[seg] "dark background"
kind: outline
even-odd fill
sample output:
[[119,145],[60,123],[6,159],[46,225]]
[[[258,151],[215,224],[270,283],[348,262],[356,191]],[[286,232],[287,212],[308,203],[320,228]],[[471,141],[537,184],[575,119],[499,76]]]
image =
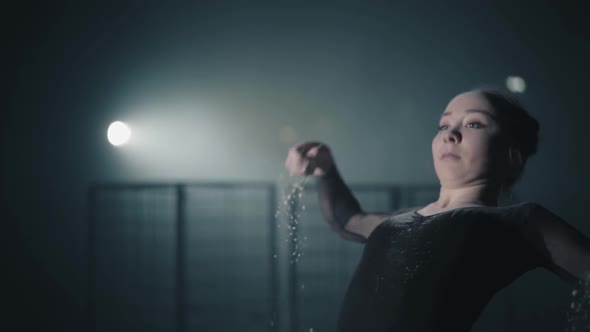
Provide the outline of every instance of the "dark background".
[[[123,2],[35,2],[3,7],[5,96],[2,120],[2,184],[5,264],[7,317],[23,329],[43,327],[49,330],[83,330],[86,309],[87,189],[91,183],[107,181],[260,180],[275,181],[291,143],[311,139],[323,140],[332,147],[345,179],[353,183],[436,183],[429,146],[446,103],[459,92],[483,85],[503,88],[507,75],[520,75],[527,81],[527,89],[520,99],[542,125],[539,153],[530,162],[525,176],[515,190],[519,197],[543,204],[586,234],[590,234],[586,211],[589,184],[588,129],[590,122],[587,101],[590,47],[586,8],[580,3],[549,1],[394,2],[380,1],[353,2],[297,1],[199,2],[195,3]],[[522,300],[519,316],[536,329],[558,322],[569,302],[569,288],[548,271],[535,271],[516,283]],[[106,127],[119,118],[137,126],[138,137],[153,136],[128,147],[116,149],[106,142]],[[284,135],[285,126],[294,129],[295,136]]]

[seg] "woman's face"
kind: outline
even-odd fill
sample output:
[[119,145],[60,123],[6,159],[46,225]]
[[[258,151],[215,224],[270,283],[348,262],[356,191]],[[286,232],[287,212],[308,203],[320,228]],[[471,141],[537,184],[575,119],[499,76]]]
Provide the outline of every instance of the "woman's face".
[[[470,185],[494,182],[496,185],[501,177],[501,164],[504,160],[502,154],[502,146],[500,142],[500,126],[496,119],[496,113],[484,96],[477,92],[465,92],[454,97],[447,106],[439,121],[438,131],[432,142],[432,151],[435,170],[441,185],[450,188],[455,188]],[[456,155],[443,157],[447,152]]]

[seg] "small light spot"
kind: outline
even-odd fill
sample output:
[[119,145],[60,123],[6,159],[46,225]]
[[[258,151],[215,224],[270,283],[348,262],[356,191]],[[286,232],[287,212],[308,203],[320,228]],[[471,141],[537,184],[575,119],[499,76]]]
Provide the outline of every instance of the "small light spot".
[[506,87],[507,87],[509,91],[516,93],[524,93],[526,89],[526,84],[525,80],[521,77],[517,76],[508,76],[506,80]]

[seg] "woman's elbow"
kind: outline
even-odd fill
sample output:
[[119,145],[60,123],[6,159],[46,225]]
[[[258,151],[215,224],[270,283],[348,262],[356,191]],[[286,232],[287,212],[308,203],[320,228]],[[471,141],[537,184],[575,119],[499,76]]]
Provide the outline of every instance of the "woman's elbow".
[[355,233],[348,230],[344,227],[341,227],[333,226],[333,230],[343,239],[364,244],[367,242],[367,238],[360,234]]

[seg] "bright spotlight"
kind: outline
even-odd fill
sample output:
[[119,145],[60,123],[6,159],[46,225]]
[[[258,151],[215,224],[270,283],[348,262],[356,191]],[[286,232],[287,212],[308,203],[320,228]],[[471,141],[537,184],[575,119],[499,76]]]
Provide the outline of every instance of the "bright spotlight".
[[124,123],[119,121],[114,121],[116,122],[111,123],[108,129],[107,134],[108,141],[115,146],[119,146],[126,143],[130,139],[131,135],[131,131],[129,127]]
[[518,76],[508,76],[506,80],[506,85],[508,89],[512,92],[519,93],[524,93],[524,92],[526,88],[526,84],[524,79]]

